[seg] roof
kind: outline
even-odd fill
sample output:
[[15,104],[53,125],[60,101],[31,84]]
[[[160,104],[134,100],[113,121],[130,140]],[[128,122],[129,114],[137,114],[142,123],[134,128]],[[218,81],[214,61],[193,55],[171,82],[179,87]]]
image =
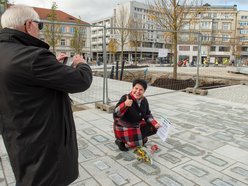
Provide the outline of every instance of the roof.
[[[66,22],[70,22],[77,23],[79,19],[74,17],[75,16],[72,16],[60,10],[55,10],[56,12],[57,17],[57,21]],[[35,11],[39,14],[40,18],[40,19],[44,20],[48,20],[48,15],[51,14],[51,9],[41,8],[37,7],[33,7]],[[80,20],[80,23],[83,24],[90,24],[88,23]]]

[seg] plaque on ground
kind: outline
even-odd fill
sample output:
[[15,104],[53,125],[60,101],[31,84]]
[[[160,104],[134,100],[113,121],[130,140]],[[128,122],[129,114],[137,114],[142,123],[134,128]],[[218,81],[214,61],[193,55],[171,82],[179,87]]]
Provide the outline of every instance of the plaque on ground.
[[216,179],[210,182],[215,186],[235,186],[232,184],[227,182],[220,179]]
[[154,165],[149,164],[141,162],[137,162],[133,164],[133,168],[134,167],[143,173],[147,175],[155,175],[159,173],[160,172],[160,168]]
[[200,156],[204,154],[206,152],[204,151],[199,149],[191,145],[187,144],[180,146],[176,148],[178,150],[184,153],[185,153],[190,156]]
[[109,166],[105,163],[102,161],[97,161],[93,164],[100,170],[104,170],[109,168]]
[[162,175],[158,177],[157,176],[156,180],[163,185],[170,186],[183,186],[183,184],[182,184],[177,181],[172,177],[169,175]]
[[231,171],[242,176],[247,178],[248,180],[248,170],[244,169],[241,167],[235,167],[231,169]]
[[95,133],[97,132],[92,129],[86,129],[82,131],[88,135],[90,135],[97,134]]
[[206,155],[208,156],[203,157],[203,159],[213,164],[221,167],[226,165],[227,164],[229,163],[221,159],[211,155]]
[[120,186],[124,185],[128,183],[128,181],[123,178],[123,177],[118,174],[111,174],[110,176],[109,174],[109,178],[117,185]]
[[209,174],[208,171],[202,169],[193,165],[188,165],[181,167],[185,170],[198,177],[202,177],[208,174]]
[[108,141],[108,138],[105,137],[101,135],[98,135],[91,137],[98,142],[102,143],[103,142]]
[[165,160],[171,162],[173,164],[174,164],[178,163],[182,160],[177,157],[169,153],[164,153],[166,154],[162,154],[158,156]]

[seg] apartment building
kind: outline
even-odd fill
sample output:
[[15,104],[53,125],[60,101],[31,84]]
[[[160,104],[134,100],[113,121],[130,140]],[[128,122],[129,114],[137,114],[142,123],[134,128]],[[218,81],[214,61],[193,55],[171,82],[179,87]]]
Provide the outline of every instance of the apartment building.
[[[185,24],[182,29],[183,32],[198,32],[202,33],[201,54],[201,62],[207,59],[209,63],[214,63],[216,60],[220,63],[226,63],[237,58],[247,58],[248,47],[246,41],[248,37],[248,25],[246,25],[248,18],[248,11],[237,11],[237,5],[229,6],[212,6],[208,4],[203,6],[202,10],[195,19],[194,22],[189,22],[187,17],[184,18]],[[140,44],[137,49],[139,59],[155,59],[158,55],[159,48],[167,48],[172,54],[171,47],[171,38],[165,37],[164,32],[160,26],[150,18],[149,13],[148,15],[149,8],[146,4],[134,1],[130,1],[116,6],[113,11],[113,16],[106,19],[99,20],[93,23],[95,25],[99,24],[109,23],[107,27],[117,27],[118,17],[118,12],[122,11],[123,7],[125,10],[125,16],[130,18],[140,23],[141,24],[140,28],[144,29]],[[198,48],[197,35],[191,36],[193,34],[179,33],[178,48],[178,59],[187,59],[190,61],[196,61],[197,59]],[[134,59],[134,49],[129,45],[131,38],[129,35],[128,41],[125,42],[124,51],[124,59],[131,61]],[[94,32],[92,35],[92,40],[94,37],[94,53],[101,53],[102,48],[99,48],[101,44],[101,32],[97,32],[97,39]],[[116,39],[120,44],[119,40],[120,36],[113,31],[110,31],[107,36],[109,42],[111,38]],[[121,50],[120,45],[117,50],[116,58],[117,60]],[[97,48],[97,43],[99,44]]]
[[[113,26],[113,19],[112,17],[108,17],[103,19],[95,21],[91,24],[91,51],[93,59],[99,62],[103,62],[103,41],[104,27],[109,28]],[[107,29],[109,30],[106,30],[106,48],[108,48],[108,45],[110,41],[110,37],[114,34],[111,33],[111,29]],[[108,56],[107,58],[109,59],[111,54],[108,51],[107,56]]]
[[[198,14],[194,21],[189,23],[185,24],[182,30],[191,32],[192,31],[200,32],[202,35],[201,57],[200,62],[204,61],[206,58],[208,62],[213,63],[217,60],[220,63],[225,63],[235,59],[236,53],[235,54],[236,34],[237,6],[211,6],[207,5]],[[178,56],[179,60],[187,58],[190,61],[194,60],[195,61],[197,60],[198,46],[199,42],[192,42],[192,37],[197,37],[197,35],[193,36],[189,34],[180,34],[179,37],[178,52]],[[184,22],[187,22],[187,18],[185,18]]]
[[237,37],[236,54],[239,59],[240,58],[241,61],[246,62],[248,59],[248,11],[238,11],[237,16],[237,24],[236,39]]
[[[137,55],[139,59],[154,59],[157,57],[159,48],[165,48],[166,44],[164,41],[163,32],[154,31],[162,28],[157,25],[149,18],[148,13],[149,7],[145,4],[134,1],[130,1],[122,4],[118,4],[113,11],[113,16],[93,22],[92,25],[94,26],[98,25],[101,26],[105,25],[108,28],[106,38],[107,42],[106,46],[108,49],[108,45],[111,39],[117,40],[118,44],[117,52],[115,57],[118,61],[121,51],[121,37],[120,30],[116,29],[110,29],[113,28],[120,27],[120,21],[123,21],[120,17],[120,12],[123,12],[125,16],[125,20],[124,20],[123,27],[128,27],[128,22],[129,18],[140,24],[136,29],[144,29],[141,34],[140,43],[136,50],[137,51]],[[91,34],[92,42],[92,50],[94,54],[94,57],[102,55],[102,38],[103,28],[92,28]],[[132,39],[132,30],[129,35],[125,41],[124,50],[124,60],[130,61],[134,61],[134,47],[131,46],[130,42]],[[107,50],[107,58],[110,59],[111,53]]]

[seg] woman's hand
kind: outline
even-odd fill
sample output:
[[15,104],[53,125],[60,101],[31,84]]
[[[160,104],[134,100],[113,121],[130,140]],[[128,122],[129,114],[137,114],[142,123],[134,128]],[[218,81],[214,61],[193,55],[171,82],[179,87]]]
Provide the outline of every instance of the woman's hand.
[[133,100],[131,98],[130,100],[127,94],[126,99],[125,103],[124,101],[126,107],[131,107],[133,102]]
[[158,123],[153,126],[157,129],[162,126]]

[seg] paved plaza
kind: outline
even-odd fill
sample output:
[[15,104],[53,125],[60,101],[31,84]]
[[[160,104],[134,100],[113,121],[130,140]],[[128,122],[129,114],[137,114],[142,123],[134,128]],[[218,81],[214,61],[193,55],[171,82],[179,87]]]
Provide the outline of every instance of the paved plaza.
[[[242,97],[243,102],[239,101],[241,99],[240,95],[248,94],[248,85],[238,85],[232,87],[210,90],[207,96],[194,95],[183,92],[178,92],[152,87],[148,87],[148,91],[158,92],[162,93],[154,96],[149,96],[148,98],[153,115],[158,119],[162,116],[166,116],[173,124],[166,142],[161,141],[159,137],[155,136],[149,138],[147,145],[148,150],[152,145],[157,144],[160,150],[153,155],[153,164],[144,163],[137,160],[135,155],[132,150],[125,152],[120,152],[114,142],[114,136],[112,128],[113,119],[111,114],[95,108],[93,104],[86,105],[87,109],[74,113],[78,137],[79,157],[80,177],[71,185],[76,186],[81,186],[85,185],[90,186],[127,186],[131,185],[136,186],[219,186],[248,186],[248,100],[247,96]],[[15,186],[15,180],[9,162],[7,154],[1,140],[0,141],[0,155],[1,159],[0,178],[0,186]],[[127,90],[131,90],[131,83],[123,82],[119,82],[119,86]],[[129,92],[119,92],[116,90],[115,97]],[[228,95],[233,98],[227,100]]]

